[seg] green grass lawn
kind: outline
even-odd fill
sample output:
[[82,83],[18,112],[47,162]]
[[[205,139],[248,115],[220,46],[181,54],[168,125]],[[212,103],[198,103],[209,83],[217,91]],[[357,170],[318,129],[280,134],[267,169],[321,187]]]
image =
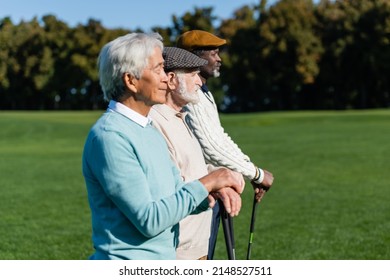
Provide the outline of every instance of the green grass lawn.
[[[332,259],[390,259],[390,164],[390,110],[369,110],[364,111],[316,112],[294,112],[223,115],[222,120],[226,130],[255,163],[274,173],[274,185],[259,206],[252,249],[252,259],[283,260]],[[102,112],[0,112],[0,182],[1,192],[0,215],[0,259],[86,259],[92,253],[90,215],[86,192],[81,171],[81,155],[85,138],[90,127]],[[253,191],[248,183],[243,195],[244,205],[239,217],[234,218],[237,259],[245,259],[248,240]],[[226,251],[221,227],[217,245],[216,259],[226,259]]]

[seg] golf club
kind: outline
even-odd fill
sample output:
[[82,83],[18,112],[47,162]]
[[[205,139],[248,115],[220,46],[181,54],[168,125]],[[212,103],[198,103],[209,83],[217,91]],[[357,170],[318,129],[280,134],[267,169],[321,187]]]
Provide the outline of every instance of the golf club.
[[[256,193],[254,193],[253,203],[251,219],[250,228],[250,232],[248,245],[247,256],[247,260],[249,260],[251,255],[251,251],[254,235],[254,228],[256,217],[256,213],[257,207],[259,203],[256,198]],[[266,187],[262,186],[261,189],[263,189],[266,193],[269,189],[269,187]],[[254,188],[257,188],[259,186],[256,186],[252,184]]]
[[251,220],[250,227],[249,244],[248,242],[247,258],[245,259],[250,260],[251,251],[253,240],[254,233],[254,229],[256,214],[257,207],[258,203],[256,197],[256,192],[254,195],[253,203]]
[[224,234],[228,257],[229,260],[235,260],[235,246],[234,233],[232,217],[228,214],[224,206],[222,201],[219,200],[220,214],[221,219],[223,227]]

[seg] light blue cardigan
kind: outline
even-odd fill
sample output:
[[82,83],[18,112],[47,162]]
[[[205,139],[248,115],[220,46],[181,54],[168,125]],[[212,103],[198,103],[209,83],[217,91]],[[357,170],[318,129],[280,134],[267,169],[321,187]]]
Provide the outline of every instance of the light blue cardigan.
[[96,123],[92,128],[86,141],[83,154],[83,174],[85,179],[92,216],[92,238],[95,251],[90,259],[175,259],[175,249],[178,243],[178,222],[196,209],[207,198],[208,192],[198,180],[188,183],[183,183],[178,170],[172,162],[165,141],[159,132],[150,124],[143,127],[130,119],[114,111],[107,111]]

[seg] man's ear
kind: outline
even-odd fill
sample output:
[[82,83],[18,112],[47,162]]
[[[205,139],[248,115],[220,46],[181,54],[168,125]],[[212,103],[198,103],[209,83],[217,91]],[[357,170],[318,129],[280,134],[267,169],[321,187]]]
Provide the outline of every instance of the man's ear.
[[171,90],[175,90],[178,86],[177,75],[173,72],[168,72],[167,74],[166,72],[168,79],[168,88]]
[[131,92],[137,93],[138,82],[139,82],[137,78],[128,73],[124,73],[122,77],[123,85],[124,83],[125,88]]

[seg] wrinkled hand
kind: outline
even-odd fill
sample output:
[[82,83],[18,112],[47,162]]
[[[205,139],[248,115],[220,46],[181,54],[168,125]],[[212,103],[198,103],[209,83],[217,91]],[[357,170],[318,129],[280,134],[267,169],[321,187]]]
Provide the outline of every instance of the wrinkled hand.
[[216,206],[216,201],[217,197],[216,199],[213,194],[209,194],[208,197],[209,206],[210,208],[214,208],[215,204]]
[[223,204],[227,213],[231,216],[233,217],[238,215],[241,208],[242,204],[241,196],[235,191],[231,188],[223,188],[216,192],[211,195],[216,199],[219,199]]
[[243,177],[241,173],[235,172],[230,170],[226,168],[220,168],[211,172],[207,175],[198,180],[205,186],[209,193],[216,192],[223,188],[233,188],[237,193],[241,194],[244,190],[245,182]]

